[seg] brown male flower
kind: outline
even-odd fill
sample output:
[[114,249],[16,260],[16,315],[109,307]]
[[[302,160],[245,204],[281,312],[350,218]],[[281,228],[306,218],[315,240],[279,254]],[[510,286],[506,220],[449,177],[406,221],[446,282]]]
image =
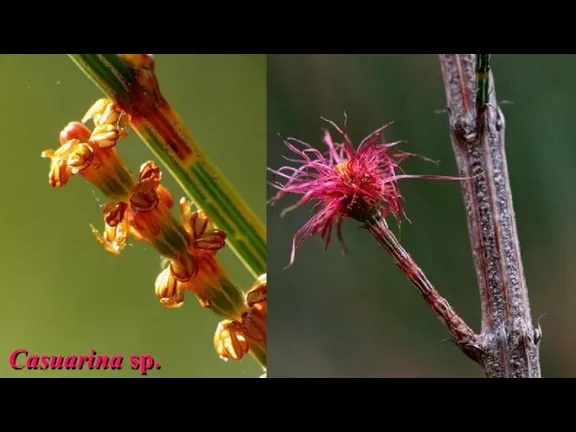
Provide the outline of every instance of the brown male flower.
[[267,279],[266,274],[262,274],[247,292],[244,300],[246,308],[241,317],[233,320],[227,319],[220,322],[216,330],[214,337],[214,346],[219,356],[224,359],[230,359],[239,360],[250,351],[254,352],[265,353],[266,339],[266,303]]
[[110,198],[121,200],[126,198],[131,192],[134,185],[132,175],[114,148],[118,140],[126,136],[127,118],[119,108],[109,100],[100,100],[89,110],[90,116],[95,119],[95,128],[93,132],[81,122],[71,122],[60,133],[60,141],[61,147],[56,150],[50,149],[42,152],[42,157],[51,159],[51,165],[49,175],[49,182],[52,187],[61,187],[65,185],[72,175],[80,174]]
[[189,290],[195,295],[202,307],[208,308],[221,316],[234,320],[240,318],[245,309],[241,291],[230,280],[225,270],[215,257],[216,253],[225,246],[226,234],[221,230],[214,228],[203,211],[192,211],[190,203],[183,198],[180,203],[180,211],[183,229],[187,236],[187,244],[184,252],[193,259],[197,270],[192,276],[186,280],[178,277],[173,264],[163,270],[156,282],[155,289],[156,294],[164,305],[170,307],[181,304],[179,293]]
[[168,308],[177,308],[182,306],[184,302],[184,298],[185,288],[172,276],[170,268],[168,267],[159,274],[155,283],[155,293],[160,299],[162,305]]
[[265,343],[266,339],[267,331],[267,275],[263,273],[246,293],[245,298],[247,309],[242,319],[242,324],[245,333],[250,342]]
[[[192,211],[190,203],[183,199],[180,203],[180,221],[172,214],[173,198],[169,191],[161,185],[161,172],[153,161],[146,162],[140,168],[136,182],[114,148],[118,141],[127,135],[126,129],[131,120],[130,115],[109,99],[99,99],[88,111],[81,122],[71,122],[60,133],[60,149],[43,151],[42,156],[51,159],[49,179],[52,187],[63,187],[73,175],[80,174],[113,200],[103,206],[104,230],[101,234],[92,225],[92,230],[97,239],[109,253],[117,255],[125,248],[130,235],[153,246],[169,264],[155,280],[155,291],[164,307],[175,308],[182,306],[186,289],[191,291],[203,306],[226,318],[219,326],[215,340],[216,349],[223,357],[239,359],[249,352],[251,337],[261,341],[265,339],[265,324],[262,320],[262,292],[254,293],[252,302],[246,302],[242,291],[232,283],[225,270],[214,255],[226,245],[226,233],[212,226],[206,214],[202,210]],[[153,59],[139,55],[124,55],[125,60],[140,74],[136,76],[153,90],[158,88],[153,79]],[[95,123],[93,132],[84,123],[90,119]],[[264,353],[257,358],[263,364]],[[259,311],[253,316],[252,309]],[[246,332],[246,322],[250,328]]]
[[126,129],[129,126],[130,116],[125,112],[116,104],[108,98],[102,98],[97,101],[87,112],[83,118],[81,123],[85,123],[92,118],[95,128],[92,134],[92,140],[98,142],[98,146],[106,148],[115,146],[118,140],[128,135]]
[[225,360],[229,359],[238,360],[242,359],[249,351],[250,349],[249,343],[239,322],[230,320],[223,320],[218,325],[214,337],[214,346],[216,351],[221,358]]
[[148,161],[141,166],[138,183],[136,183],[127,199],[108,203],[103,208],[105,227],[103,236],[92,226],[93,233],[106,250],[116,255],[124,248],[129,234],[152,245],[163,256],[171,260],[171,268],[176,279],[184,281],[189,279],[197,273],[197,264],[194,258],[187,252],[188,240],[188,235],[182,226],[171,213],[173,202],[170,192],[160,185],[161,174],[159,169],[154,162]]

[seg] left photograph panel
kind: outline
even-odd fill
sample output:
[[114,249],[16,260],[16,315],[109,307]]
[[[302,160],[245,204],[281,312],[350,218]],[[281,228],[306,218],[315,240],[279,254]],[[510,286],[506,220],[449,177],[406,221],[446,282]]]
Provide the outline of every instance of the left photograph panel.
[[0,276],[4,286],[0,291],[0,377],[228,377],[249,378],[266,377],[267,346],[266,141],[266,55],[159,54],[86,54],[0,55],[1,82],[0,124],[3,134],[1,209]]

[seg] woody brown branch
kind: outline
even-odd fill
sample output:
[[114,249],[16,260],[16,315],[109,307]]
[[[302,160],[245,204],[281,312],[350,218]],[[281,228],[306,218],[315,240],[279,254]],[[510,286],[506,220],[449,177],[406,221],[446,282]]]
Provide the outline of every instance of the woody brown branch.
[[480,355],[479,337],[464,321],[456,312],[446,299],[441,296],[411,256],[401,245],[383,218],[378,215],[373,215],[363,222],[368,230],[387,251],[392,257],[396,264],[410,281],[419,291],[428,305],[446,327],[451,335],[452,339],[461,350],[473,360],[479,361]]
[[523,270],[505,152],[505,126],[503,114],[498,106],[494,85],[494,76],[490,73],[489,104],[484,111],[483,131],[476,131],[474,96],[476,87],[475,66],[476,54],[440,54],[440,60],[445,88],[449,115],[451,141],[460,175],[469,179],[461,182],[470,240],[480,293],[482,313],[482,328],[479,336],[481,352],[479,361],[483,367],[487,377],[540,377],[539,346],[541,335],[540,328],[535,328],[532,322],[528,293]]

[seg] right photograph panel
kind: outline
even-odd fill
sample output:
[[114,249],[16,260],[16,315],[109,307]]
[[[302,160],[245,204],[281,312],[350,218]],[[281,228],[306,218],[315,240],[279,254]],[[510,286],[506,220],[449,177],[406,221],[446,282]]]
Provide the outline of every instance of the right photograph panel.
[[571,117],[576,110],[573,85],[557,77],[576,67],[575,55],[501,55],[479,54],[402,55],[307,55],[268,55],[267,101],[268,229],[269,326],[269,377],[464,377],[515,378],[576,376],[576,351],[571,330],[576,326],[576,274],[571,264],[576,253],[575,200],[571,199],[576,178],[573,162],[576,158]]

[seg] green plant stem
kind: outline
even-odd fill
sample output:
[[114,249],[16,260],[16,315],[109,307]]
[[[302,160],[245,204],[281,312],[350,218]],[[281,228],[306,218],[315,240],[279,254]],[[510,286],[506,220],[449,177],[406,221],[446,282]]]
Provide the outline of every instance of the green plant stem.
[[266,230],[263,223],[248,206],[232,185],[212,162],[190,133],[178,115],[163,98],[157,86],[156,78],[152,70],[146,70],[150,82],[155,84],[154,88],[147,86],[138,69],[116,54],[68,54],[71,58],[102,91],[131,115],[131,125],[135,131],[175,178],[191,200],[208,214],[218,228],[227,232],[229,245],[255,278],[266,271]]
[[266,349],[263,347],[259,345],[253,344],[251,344],[250,349],[250,353],[254,358],[262,367],[265,371],[267,368],[267,356]]
[[477,121],[476,119],[478,134],[482,134],[484,127],[484,118],[486,106],[489,102],[489,90],[490,68],[490,54],[476,54],[476,111]]

